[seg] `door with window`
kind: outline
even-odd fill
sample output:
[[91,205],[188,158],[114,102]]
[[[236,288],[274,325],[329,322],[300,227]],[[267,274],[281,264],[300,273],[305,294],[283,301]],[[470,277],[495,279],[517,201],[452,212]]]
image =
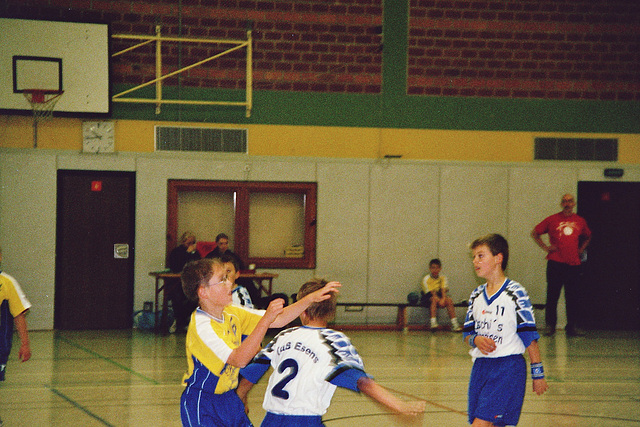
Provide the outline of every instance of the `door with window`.
[[132,327],[134,264],[135,197],[135,172],[59,170],[58,177],[57,243],[54,325],[56,329],[74,330],[79,329],[124,329]]

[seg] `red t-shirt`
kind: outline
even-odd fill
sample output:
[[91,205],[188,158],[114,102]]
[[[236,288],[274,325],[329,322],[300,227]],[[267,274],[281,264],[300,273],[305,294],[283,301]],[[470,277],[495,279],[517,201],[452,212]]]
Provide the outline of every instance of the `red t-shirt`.
[[585,220],[575,213],[567,217],[561,212],[546,218],[535,227],[535,232],[540,235],[545,234],[549,234],[550,244],[556,246],[558,251],[549,252],[546,258],[550,260],[571,265],[580,265],[581,261],[578,251],[581,237],[587,238],[591,236],[591,232]]

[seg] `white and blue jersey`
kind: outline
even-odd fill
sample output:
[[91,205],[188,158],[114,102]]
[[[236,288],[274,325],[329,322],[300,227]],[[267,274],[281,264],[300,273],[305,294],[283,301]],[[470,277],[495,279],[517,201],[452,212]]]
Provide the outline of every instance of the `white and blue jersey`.
[[249,308],[255,308],[252,302],[251,297],[246,287],[241,285],[237,285],[232,292],[232,303],[238,305],[243,306]]
[[492,339],[496,345],[496,349],[488,355],[482,354],[479,349],[473,348],[470,353],[474,360],[481,357],[496,358],[512,355],[523,354],[526,348],[535,340],[540,339],[536,327],[533,308],[525,288],[518,283],[507,278],[498,292],[489,297],[486,291],[486,283],[475,289],[470,296],[468,308],[464,325],[464,338],[470,335],[486,336]]
[[346,335],[331,329],[302,326],[285,330],[278,334],[254,359],[249,365],[240,371],[242,376],[253,383],[257,382],[272,365],[273,369],[264,398],[263,407],[269,413],[283,415],[321,416],[326,412],[337,386],[358,391],[357,382],[360,377],[368,377],[364,370],[363,361]]

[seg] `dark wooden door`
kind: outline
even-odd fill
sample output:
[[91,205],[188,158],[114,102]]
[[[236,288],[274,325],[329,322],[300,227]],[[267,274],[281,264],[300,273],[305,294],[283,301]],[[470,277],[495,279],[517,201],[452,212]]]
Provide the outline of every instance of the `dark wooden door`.
[[54,325],[56,329],[123,329],[132,327],[133,297],[135,208],[135,173],[129,172],[59,170],[58,175],[57,244]]
[[591,242],[587,250],[587,261],[583,264],[582,279],[582,297],[579,323],[587,328],[600,329],[640,329],[640,183],[622,182],[580,182],[578,189],[578,213],[586,219],[593,234]]

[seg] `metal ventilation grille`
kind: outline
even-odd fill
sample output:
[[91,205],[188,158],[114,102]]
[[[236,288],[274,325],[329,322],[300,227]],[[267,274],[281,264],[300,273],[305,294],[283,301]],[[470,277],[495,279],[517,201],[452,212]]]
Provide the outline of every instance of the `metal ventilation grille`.
[[247,129],[210,128],[198,127],[182,127],[156,126],[156,151],[218,152],[239,153],[247,153]]
[[618,161],[618,139],[576,138],[535,138],[535,160],[563,160],[586,161]]

